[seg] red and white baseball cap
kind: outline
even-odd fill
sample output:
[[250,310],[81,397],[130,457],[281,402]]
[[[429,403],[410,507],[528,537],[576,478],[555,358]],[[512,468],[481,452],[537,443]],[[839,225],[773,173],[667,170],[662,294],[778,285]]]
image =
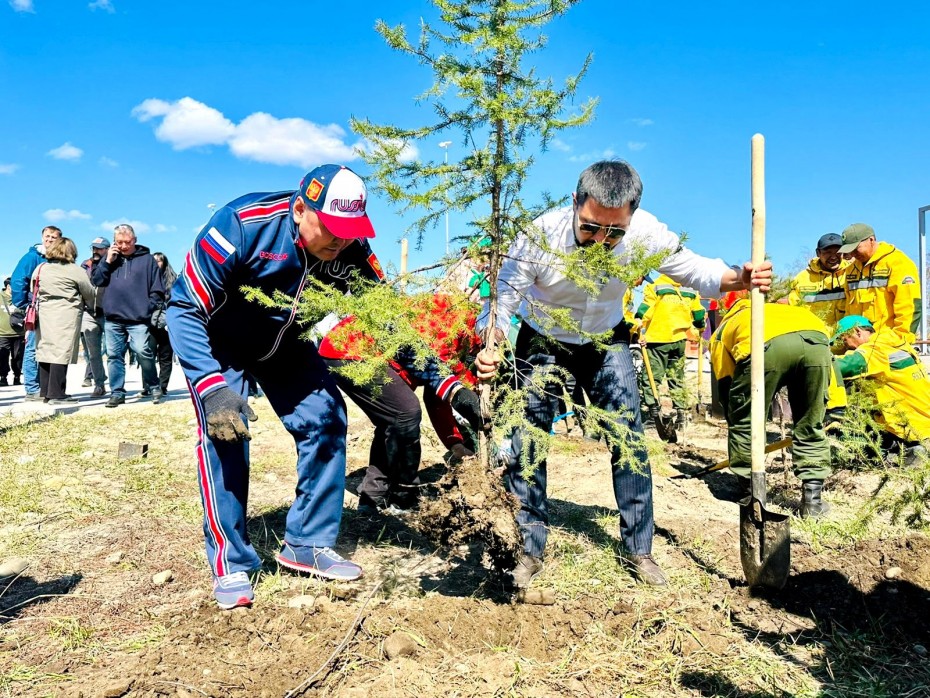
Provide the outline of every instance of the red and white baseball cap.
[[304,176],[301,182],[299,194],[310,208],[314,210],[328,230],[335,236],[343,239],[372,238],[376,235],[366,212],[367,190],[362,179],[346,166],[328,164],[317,167]]

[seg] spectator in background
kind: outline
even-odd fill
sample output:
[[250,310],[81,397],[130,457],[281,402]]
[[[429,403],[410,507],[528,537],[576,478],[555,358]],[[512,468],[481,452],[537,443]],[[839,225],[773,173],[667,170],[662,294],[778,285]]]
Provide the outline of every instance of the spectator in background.
[[11,278],[7,277],[4,281],[2,292],[0,296],[0,386],[6,386],[10,385],[8,378],[11,367],[14,376],[13,385],[21,385],[21,380],[23,353],[23,330],[14,328],[10,321],[12,303],[10,286]]
[[36,356],[39,368],[40,394],[48,404],[70,404],[78,401],[66,393],[66,385],[68,364],[77,362],[82,314],[84,306],[94,303],[94,290],[86,274],[75,263],[78,249],[69,238],[58,238],[47,246],[45,254],[47,262],[37,266],[33,274],[33,293],[38,297],[38,321],[36,327]]
[[146,246],[138,245],[134,229],[129,224],[119,224],[114,229],[114,242],[93,273],[93,285],[108,288],[103,303],[111,396],[106,406],[113,408],[125,403],[125,357],[127,346],[137,355],[142,373],[143,389],[151,391],[153,403],[159,403],[162,397],[148,332],[153,313],[164,304],[164,286],[161,273],[155,260]]
[[[54,226],[46,226],[42,231],[42,242],[30,248],[17,265],[11,277],[11,296],[14,314],[18,311],[23,313],[31,300],[31,279],[33,273],[40,263],[46,261],[45,252],[48,245],[62,236],[62,231]],[[24,336],[23,377],[27,401],[41,401],[38,368],[35,353],[35,332],[27,331]]]
[[[98,288],[94,286],[95,294],[94,303],[87,306],[82,318],[82,333],[87,354],[89,371],[94,383],[93,397],[101,397],[105,395],[105,384],[107,377],[103,362],[103,355],[105,351],[104,338],[105,318],[103,308],[103,301],[106,291],[105,287]],[[91,257],[81,264],[89,279],[93,278],[93,274],[100,262],[105,256],[110,245],[109,239],[98,237],[91,242]]]
[[170,298],[171,289],[178,276],[165,255],[160,252],[155,252],[153,256],[162,275],[163,284],[165,289],[165,304],[156,309],[152,316],[149,332],[149,339],[153,355],[157,361],[159,382],[162,393],[167,393],[172,370],[173,352],[169,339],[167,328],[165,308],[167,302]]

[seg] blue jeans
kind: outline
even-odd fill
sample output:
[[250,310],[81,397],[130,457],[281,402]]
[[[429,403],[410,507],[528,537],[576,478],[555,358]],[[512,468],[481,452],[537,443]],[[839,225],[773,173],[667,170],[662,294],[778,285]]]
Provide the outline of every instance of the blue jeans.
[[[624,463],[620,447],[612,447],[611,460],[613,487],[620,516],[620,535],[622,548],[627,552],[639,555],[651,554],[654,527],[651,472],[643,438],[638,387],[628,342],[619,340],[607,349],[599,349],[591,345],[568,345],[543,336],[524,323],[518,336],[515,353],[518,376],[523,376],[523,385],[542,378],[558,367],[571,373],[596,407],[612,412],[616,423],[626,430],[627,459]],[[546,488],[547,469],[544,453],[529,481],[523,478],[519,457],[508,466],[504,485],[520,499],[521,507],[517,519],[523,533],[526,553],[541,558],[547,541],[549,518]],[[530,390],[525,415],[531,424],[549,434],[562,392],[550,383],[542,390]],[[535,455],[530,445],[531,463]]]
[[25,345],[23,361],[23,375],[25,391],[28,394],[38,394],[40,390],[38,364],[36,360],[36,334],[33,330],[25,333]]
[[150,390],[159,386],[154,357],[148,339],[148,325],[140,323],[127,323],[115,320],[107,319],[104,328],[108,360],[108,371],[112,395],[125,397],[125,357],[127,346],[137,355],[142,372],[143,387]]

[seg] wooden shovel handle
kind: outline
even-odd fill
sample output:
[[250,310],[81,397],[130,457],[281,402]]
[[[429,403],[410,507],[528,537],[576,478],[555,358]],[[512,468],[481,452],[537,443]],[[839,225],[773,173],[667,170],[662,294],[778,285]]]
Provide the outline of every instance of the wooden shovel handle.
[[[764,297],[759,289],[753,288],[750,293],[751,303],[751,364],[750,383],[751,405],[751,472],[756,473],[764,472],[766,434],[765,433],[765,418],[766,410],[764,390]],[[752,240],[751,261],[754,266],[764,262],[765,250],[765,193],[764,170],[764,137],[760,134],[755,134],[751,140],[751,188],[752,210]]]

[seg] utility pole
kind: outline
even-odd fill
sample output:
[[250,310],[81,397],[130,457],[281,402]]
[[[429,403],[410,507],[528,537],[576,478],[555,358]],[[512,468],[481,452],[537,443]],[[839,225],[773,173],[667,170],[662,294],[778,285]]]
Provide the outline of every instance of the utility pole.
[[[449,215],[448,207],[445,213],[445,238],[446,242],[445,251],[447,257],[450,253]],[[444,164],[448,165],[448,148],[452,143],[452,141],[441,141],[438,146],[444,150]],[[448,186],[448,178],[446,175],[446,183]]]

